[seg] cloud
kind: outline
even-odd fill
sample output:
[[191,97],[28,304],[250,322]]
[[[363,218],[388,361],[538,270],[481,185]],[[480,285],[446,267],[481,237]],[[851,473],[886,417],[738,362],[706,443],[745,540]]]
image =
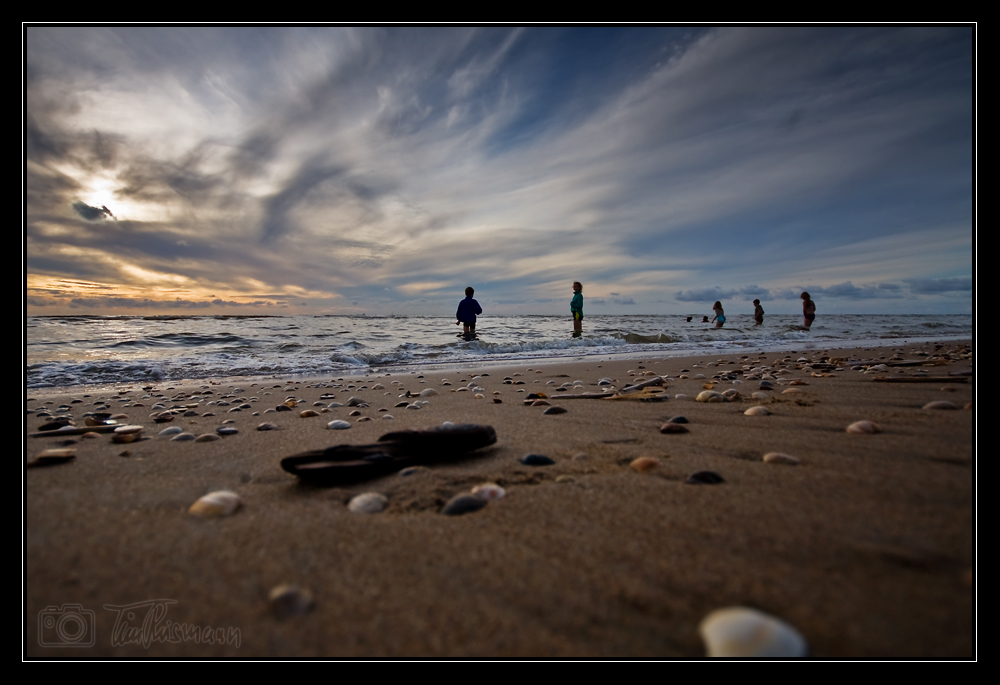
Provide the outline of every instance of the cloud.
[[926,295],[957,292],[971,292],[973,288],[972,278],[942,278],[940,279],[911,279],[907,281],[911,291],[917,294]]
[[101,206],[100,208],[92,207],[80,201],[73,203],[72,207],[80,216],[89,221],[95,221],[103,219],[114,219],[114,216],[106,206]]

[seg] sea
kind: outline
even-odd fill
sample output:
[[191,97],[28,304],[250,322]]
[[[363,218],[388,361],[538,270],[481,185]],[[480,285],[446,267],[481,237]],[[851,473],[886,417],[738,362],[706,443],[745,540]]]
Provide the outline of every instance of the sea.
[[747,350],[766,351],[872,347],[934,341],[972,339],[972,315],[858,315],[836,314],[818,316],[810,331],[801,328],[801,315],[767,315],[763,326],[755,327],[751,315],[728,316],[724,329],[676,315],[588,315],[581,337],[573,337],[572,322],[567,316],[494,316],[480,318],[476,340],[466,341],[452,318],[413,316],[32,316],[25,319],[25,387],[30,388],[62,388],[228,379],[332,378],[359,374],[579,360],[594,357],[708,356]]

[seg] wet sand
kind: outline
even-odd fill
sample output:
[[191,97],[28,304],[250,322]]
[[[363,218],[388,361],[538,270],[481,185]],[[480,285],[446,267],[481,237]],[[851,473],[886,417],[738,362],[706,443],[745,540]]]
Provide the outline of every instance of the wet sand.
[[[973,367],[968,347],[949,343],[880,348],[610,361],[595,358],[569,363],[354,377],[306,382],[256,381],[230,385],[171,386],[57,395],[28,392],[28,410],[68,403],[77,422],[101,400],[143,428],[147,439],[123,446],[107,437],[76,439],[74,461],[24,471],[24,650],[27,657],[141,656],[492,657],[578,657],[697,658],[706,654],[697,626],[710,611],[727,606],[752,606],[790,623],[806,638],[812,657],[974,657],[974,419],[972,378],[926,383],[884,383],[875,377],[941,376]],[[304,450],[373,442],[388,431],[436,426],[446,421],[492,425],[499,442],[467,458],[347,487],[313,487],[280,469],[280,458]],[[558,400],[557,385],[578,380],[592,393],[603,376],[620,388],[648,373],[665,376],[669,401]],[[693,400],[712,376],[763,364],[780,373],[769,400],[750,399],[760,381],[720,381],[715,390],[737,389],[744,397],[731,403],[701,403]],[[439,513],[449,499],[485,481],[503,485],[507,496],[465,516]],[[305,588],[316,601],[311,611],[282,620],[273,613],[268,592],[283,583]],[[236,491],[243,504],[232,516],[207,521],[186,512],[199,497],[214,490]],[[175,442],[156,434],[172,424],[196,434],[210,433],[231,418],[239,433],[214,442]],[[345,406],[305,419],[298,414],[333,392],[340,403],[355,395],[371,403],[358,423]],[[354,494],[382,492],[390,504],[381,514],[354,514],[345,506]],[[890,368],[867,375],[850,367],[944,355],[944,366]],[[169,407],[190,404],[197,415],[158,425],[149,418],[157,400]],[[557,416],[523,404],[525,394],[542,390],[568,412]],[[422,410],[395,408],[401,394],[430,388],[438,392]],[[797,358],[834,358],[837,369],[818,378]],[[65,438],[25,438],[26,461]],[[687,485],[687,476],[707,469],[723,477],[721,485]],[[661,424],[680,414],[689,419],[687,434],[660,434]],[[847,434],[845,427],[857,420],[875,421],[881,434]],[[763,463],[761,456],[774,450],[796,456],[798,466]],[[528,453],[545,454],[556,464],[526,467],[518,460]],[[482,373],[483,400],[458,389]],[[263,413],[290,396],[302,401],[292,412]],[[638,457],[654,457],[659,465],[643,474],[629,467]],[[921,409],[933,400],[950,400],[959,410]],[[766,405],[770,416],[745,416],[747,407]],[[25,431],[35,431],[45,420],[28,413]],[[352,422],[348,431],[325,428],[334,418]],[[231,394],[229,406],[207,405]],[[255,431],[266,420],[280,430]],[[227,412],[246,401],[253,409]]]

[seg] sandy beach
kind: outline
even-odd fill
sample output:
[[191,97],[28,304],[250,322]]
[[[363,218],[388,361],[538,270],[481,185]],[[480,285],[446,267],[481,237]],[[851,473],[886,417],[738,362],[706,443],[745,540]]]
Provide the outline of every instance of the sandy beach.
[[[707,653],[698,625],[711,611],[730,606],[752,607],[784,621],[804,637],[813,658],[859,657],[974,658],[974,377],[950,374],[974,369],[968,342],[891,347],[603,361],[598,356],[575,362],[328,378],[219,384],[128,386],[100,392],[28,393],[24,461],[72,440],[73,460],[24,470],[24,652],[27,657],[552,657],[701,658]],[[388,431],[437,427],[446,421],[493,426],[498,443],[463,458],[348,486],[315,487],[282,470],[278,461],[299,451],[373,442]],[[65,402],[79,427],[87,411],[107,411],[143,428],[143,440],[118,445],[108,436],[30,437]],[[619,388],[660,375],[670,399],[656,402],[594,399],[560,400],[559,395],[601,391],[603,377]],[[440,513],[449,499],[487,481],[503,486],[506,496],[463,516]],[[206,519],[187,513],[194,501],[213,491],[235,491],[242,505],[230,516]],[[303,608],[279,618],[268,595],[283,584],[302,589]],[[195,435],[212,434],[226,421],[239,432],[211,442],[174,441],[158,432],[173,425]],[[354,495],[381,492],[389,503],[380,513],[354,513],[346,507]],[[707,386],[741,393],[733,402],[705,403],[694,400]],[[533,391],[568,411],[554,416],[523,401]],[[864,419],[880,426],[877,434],[849,434],[847,426]],[[719,484],[690,484],[687,477],[706,470],[722,476]],[[519,462],[529,452],[549,456],[555,464],[530,467]],[[766,463],[761,458],[772,451],[792,455],[799,464]],[[660,433],[661,425],[685,416],[687,433]],[[181,407],[172,422],[156,424],[150,415]],[[367,408],[329,407],[353,397],[367,401]],[[765,366],[774,386],[757,399]],[[418,399],[429,403],[416,411],[395,405]],[[933,401],[951,402],[957,409],[924,409]],[[351,422],[347,431],[326,428],[337,419]],[[644,472],[631,465],[643,456],[653,459]],[[293,411],[264,412],[295,399]],[[766,407],[768,415],[744,415],[754,406]],[[921,361],[932,365],[884,366],[902,361]],[[431,388],[434,396],[401,398]],[[265,421],[279,429],[256,430]]]

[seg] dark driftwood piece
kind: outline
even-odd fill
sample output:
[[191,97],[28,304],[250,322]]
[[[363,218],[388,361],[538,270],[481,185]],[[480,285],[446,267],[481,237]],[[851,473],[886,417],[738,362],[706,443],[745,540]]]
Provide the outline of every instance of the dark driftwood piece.
[[477,449],[496,443],[496,434],[491,426],[467,424],[418,431],[408,430],[389,433],[380,437],[377,443],[365,445],[339,445],[324,449],[303,452],[281,459],[281,468],[305,481],[320,485],[329,485],[362,481],[390,474],[408,466],[458,459]]

